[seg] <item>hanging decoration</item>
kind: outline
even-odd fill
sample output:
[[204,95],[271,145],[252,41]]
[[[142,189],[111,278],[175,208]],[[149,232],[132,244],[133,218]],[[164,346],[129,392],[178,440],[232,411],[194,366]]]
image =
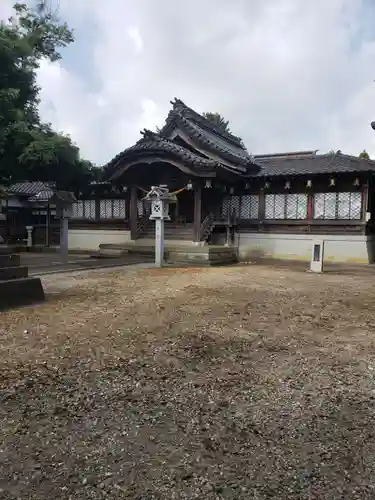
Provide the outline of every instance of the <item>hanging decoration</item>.
[[246,182],[245,187],[245,189],[250,189],[250,183],[248,182]]
[[192,182],[193,181],[189,180],[186,186],[187,191],[188,190],[192,190],[193,188]]
[[285,184],[284,188],[287,190],[291,188],[291,185],[290,181],[286,181]]
[[229,191],[229,194],[232,195],[234,194],[234,189],[232,186]]
[[265,182],[264,188],[267,189],[271,188],[270,187],[270,183],[269,182]]
[[205,183],[205,188],[212,188],[212,181],[210,180],[206,180]]
[[307,180],[306,186],[307,188],[311,188],[312,186],[312,180]]
[[359,186],[360,184],[359,178],[356,178],[353,183],[354,186]]
[[331,176],[329,186],[331,187],[335,186],[335,179],[332,177]]

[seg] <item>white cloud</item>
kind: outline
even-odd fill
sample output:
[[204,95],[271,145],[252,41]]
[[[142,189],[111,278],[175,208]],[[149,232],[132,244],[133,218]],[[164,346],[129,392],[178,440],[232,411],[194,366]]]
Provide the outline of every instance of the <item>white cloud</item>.
[[[43,64],[39,73],[39,82],[43,88],[41,112],[57,128],[69,132],[80,147],[84,156],[99,163],[106,161],[139,138],[139,129],[152,128],[161,124],[170,107],[170,100],[177,96],[199,111],[219,111],[227,118],[234,133],[241,136],[251,152],[266,152],[309,148],[322,150],[337,149],[357,154],[365,147],[375,157],[375,134],[368,125],[375,116],[375,31],[367,20],[375,17],[375,5],[365,0],[316,0],[312,2],[297,0],[193,0],[189,2],[134,0],[114,0],[82,2],[60,0],[61,12],[76,29],[77,47],[85,40],[88,20],[95,28],[90,55],[91,73],[95,74],[95,87],[88,76],[82,75],[77,60],[77,72],[64,70],[64,64]],[[75,55],[71,47],[70,59]]]
[[138,28],[136,27],[132,27],[128,29],[128,35],[132,40],[133,41],[136,52],[141,52],[141,51],[143,47],[143,40]]

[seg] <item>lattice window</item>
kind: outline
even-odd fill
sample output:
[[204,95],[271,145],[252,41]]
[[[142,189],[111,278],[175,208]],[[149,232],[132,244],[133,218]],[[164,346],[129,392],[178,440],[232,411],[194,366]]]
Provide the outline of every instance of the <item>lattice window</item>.
[[126,217],[126,200],[124,199],[117,199],[113,200],[113,216],[114,218],[125,219]]
[[241,197],[240,214],[240,219],[258,219],[259,215],[259,195],[245,195]]
[[327,193],[318,193],[314,195],[314,219],[331,219],[354,220],[360,220],[361,215],[362,196],[360,192],[348,192],[336,193],[331,192]]
[[144,202],[143,200],[137,200],[137,208],[138,216],[143,216],[145,215],[145,211]]
[[74,202],[72,205],[72,218],[76,219],[83,218],[83,201],[77,201],[79,202]]
[[100,219],[124,219],[126,215],[126,208],[125,210],[126,203],[124,199],[104,199],[100,201]]
[[234,215],[233,214],[237,217],[239,217],[240,213],[240,196],[232,196],[231,198],[230,215]]
[[307,210],[308,198],[307,194],[286,194],[286,219],[307,219]]
[[103,199],[105,200],[100,200],[100,219],[108,219],[112,218],[112,200]]
[[237,218],[246,219],[257,219],[259,212],[259,195],[245,195],[243,196],[229,196],[223,199],[222,205],[221,212],[222,217],[226,218],[231,215],[235,214]]
[[72,218],[75,219],[95,219],[95,200],[81,200],[72,204]]
[[302,194],[269,194],[265,196],[265,219],[289,219],[293,220],[298,219],[305,219],[307,216],[307,202],[308,198],[307,194],[300,193]]
[[225,197],[223,200],[221,210],[221,214],[223,218],[225,218],[229,216],[230,210],[231,201],[230,203],[230,197]]

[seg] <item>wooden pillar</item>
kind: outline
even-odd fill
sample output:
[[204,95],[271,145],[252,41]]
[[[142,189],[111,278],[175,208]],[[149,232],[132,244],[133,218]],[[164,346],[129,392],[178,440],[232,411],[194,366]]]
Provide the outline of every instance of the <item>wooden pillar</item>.
[[264,221],[265,217],[265,193],[263,189],[259,191],[259,215],[258,213],[259,222],[261,223]]
[[195,186],[194,193],[194,213],[193,236],[193,241],[198,242],[200,241],[201,215],[202,217],[202,186],[200,183]]
[[308,196],[307,201],[307,220],[312,221],[313,217],[314,196],[314,195],[310,190],[307,195]]
[[99,198],[95,198],[94,202],[95,204],[95,219],[97,222],[100,221],[100,207],[101,199]]
[[130,191],[130,204],[129,219],[130,225],[131,239],[133,240],[137,238],[137,221],[138,217],[137,208],[137,189],[135,186],[131,186]]
[[45,230],[46,246],[49,247],[50,245],[50,220],[51,216],[50,205],[48,202],[46,210],[46,226]]
[[361,213],[361,217],[362,221],[366,222],[366,214],[368,210],[369,206],[369,188],[367,183],[362,186],[362,196]]

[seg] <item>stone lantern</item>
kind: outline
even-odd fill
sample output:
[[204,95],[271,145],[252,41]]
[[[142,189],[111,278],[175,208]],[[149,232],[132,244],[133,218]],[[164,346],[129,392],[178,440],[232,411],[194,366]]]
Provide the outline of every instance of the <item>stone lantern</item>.
[[60,221],[60,255],[63,261],[68,261],[68,222],[72,215],[72,207],[73,203],[77,201],[73,193],[66,191],[56,191],[54,195],[50,198],[49,203],[56,206],[56,214]]
[[150,191],[147,194],[144,199],[151,204],[150,220],[155,220],[155,265],[162,268],[164,260],[164,220],[170,220],[169,211],[169,205],[178,201],[175,194],[169,192],[168,188],[164,185],[152,186]]

